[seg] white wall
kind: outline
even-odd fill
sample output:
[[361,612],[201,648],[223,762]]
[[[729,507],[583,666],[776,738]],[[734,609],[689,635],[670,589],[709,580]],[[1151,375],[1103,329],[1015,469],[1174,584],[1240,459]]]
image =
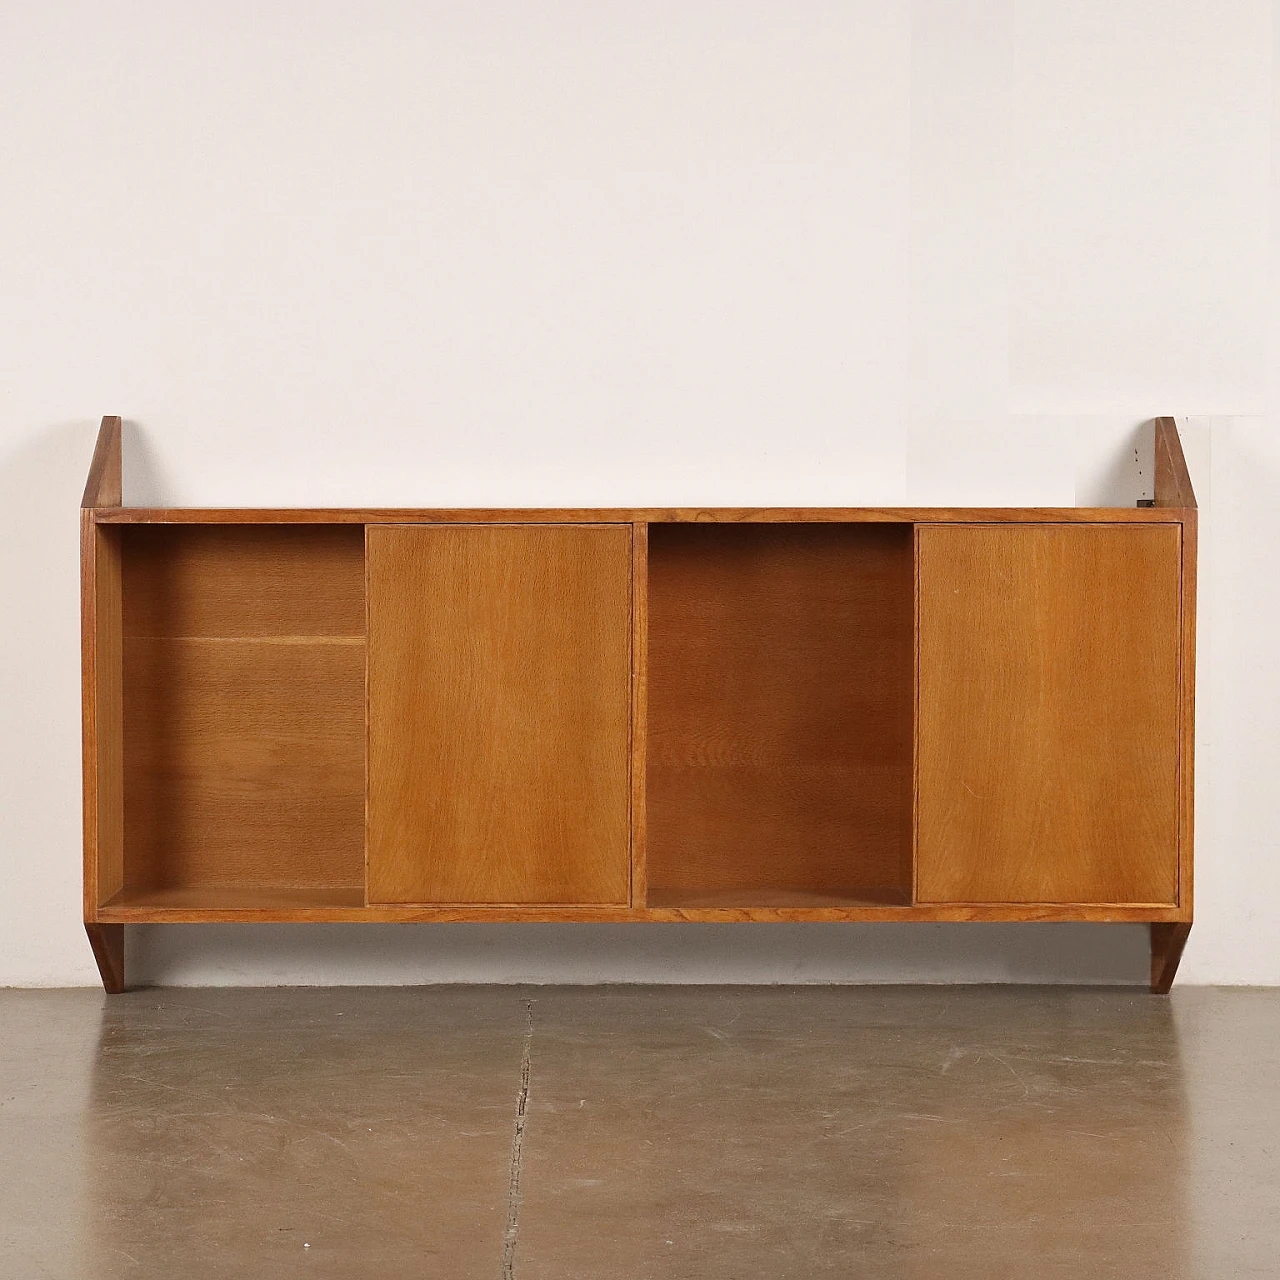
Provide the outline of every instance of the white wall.
[[[1277,282],[1271,273],[1273,14],[1264,0],[579,0],[520,5],[404,0],[94,4],[49,0],[0,8],[0,601],[0,984],[94,982],[80,920],[76,504],[99,415],[127,416],[126,500],[200,504],[1061,503],[1134,499],[1148,481],[1132,464],[1137,424],[1159,412],[1186,415],[1205,511],[1198,921],[1183,969],[1187,981],[1280,982],[1280,946],[1266,906],[1280,895],[1280,828],[1271,794],[1278,766],[1280,449],[1276,439]],[[137,974],[165,981],[1041,979],[1141,980],[1143,931],[1122,927],[446,926],[137,930],[130,959]]]

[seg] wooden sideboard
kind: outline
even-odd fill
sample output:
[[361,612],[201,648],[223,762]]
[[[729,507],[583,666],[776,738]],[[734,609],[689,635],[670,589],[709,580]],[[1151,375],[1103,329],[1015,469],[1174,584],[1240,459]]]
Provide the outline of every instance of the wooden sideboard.
[[1080,921],[1149,923],[1152,989],[1169,990],[1192,920],[1193,728],[1197,508],[1173,420],[1157,419],[1154,507],[1082,509],[343,510],[123,508],[119,418],[104,418],[82,506],[85,924],[107,991],[123,990],[126,924],[224,921]]

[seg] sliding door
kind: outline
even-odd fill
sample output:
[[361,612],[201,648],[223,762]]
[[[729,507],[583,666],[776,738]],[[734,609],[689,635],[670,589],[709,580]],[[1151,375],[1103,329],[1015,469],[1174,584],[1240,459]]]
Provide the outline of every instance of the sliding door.
[[1176,903],[1178,896],[1180,525],[1008,524],[993,525],[921,525],[918,530],[917,900],[927,903]]
[[369,527],[367,535],[368,621],[368,898],[373,903],[542,903],[625,904],[629,897],[630,644],[631,526],[437,525]]

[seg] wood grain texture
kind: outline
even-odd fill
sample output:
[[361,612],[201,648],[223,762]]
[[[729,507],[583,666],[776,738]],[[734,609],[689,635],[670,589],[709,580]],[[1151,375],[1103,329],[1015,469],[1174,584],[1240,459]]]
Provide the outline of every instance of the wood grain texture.
[[855,893],[769,888],[754,889],[737,887],[705,890],[651,888],[648,895],[648,907],[655,910],[675,909],[680,911],[761,909],[836,910],[887,907],[904,907],[910,905],[909,892],[905,886],[868,886]]
[[844,906],[813,905],[818,896],[804,898],[806,906],[664,906],[639,909],[621,905],[489,904],[393,904],[353,905],[351,893],[327,889],[312,896],[288,889],[255,892],[249,888],[208,891],[160,890],[153,893],[129,890],[100,910],[100,921],[124,923],[185,923],[250,922],[322,923],[571,922],[647,922],[754,923],[1065,922],[1123,923],[1180,922],[1181,909],[1158,905],[1112,904],[933,904],[913,906],[864,903]]
[[905,525],[760,525],[743,526],[651,525],[649,532],[648,886],[650,902],[673,906],[681,894],[740,893],[744,902],[761,903],[760,895],[818,894],[854,902],[889,894],[901,900],[909,893],[912,724],[912,529]]
[[363,543],[360,529],[319,527],[303,529],[124,529],[125,887],[131,893],[157,890],[351,888],[363,885],[364,732]]
[[1155,508],[1195,509],[1197,504],[1176,423],[1170,416],[1155,419],[1155,455],[1154,498]]
[[319,885],[310,883],[293,886],[273,884],[262,885],[250,883],[214,884],[201,882],[163,886],[129,885],[104,907],[107,914],[155,910],[163,915],[176,911],[242,912],[252,915],[264,912],[276,913],[288,920],[293,914],[334,909],[365,911],[364,883],[342,886]]
[[124,622],[127,634],[135,636],[236,637],[363,637],[365,628],[364,609],[363,530],[353,526],[269,527],[217,526],[133,527],[122,530],[130,577]]
[[1179,761],[1179,902],[1191,920],[1194,901],[1195,752],[1196,656],[1197,635],[1198,513],[1192,508],[1185,511],[1185,518],[1181,528],[1181,637],[1179,683],[1179,739],[1181,746]]
[[124,875],[123,722],[123,650],[121,612],[122,583],[120,530],[97,528],[84,510],[81,519],[83,870],[84,920],[92,920],[99,904],[120,891]]
[[121,575],[121,533],[115,529],[97,529],[94,508],[118,508],[122,498],[122,434],[120,417],[106,416],[100,426],[82,499],[80,536],[81,574],[83,905],[85,922],[92,920],[101,902],[117,893],[123,882],[123,741]]
[[1156,994],[1168,994],[1174,981],[1191,927],[1189,922],[1172,923],[1154,923],[1150,925],[1151,967],[1150,983],[1152,992]]
[[129,508],[99,511],[95,518],[104,523],[213,525],[218,524],[460,524],[707,523],[942,523],[969,521],[1026,523],[1177,522],[1182,518],[1180,512],[1130,508],[849,508],[757,507],[749,508],[519,508]]
[[[1152,924],[1152,989],[1169,989],[1191,920],[1196,520],[1194,493],[1172,419],[1157,420],[1155,509],[724,508],[426,510],[121,508],[121,423],[104,417],[82,504],[86,925],[107,990],[124,989],[124,924],[238,921],[670,921],[675,922],[1140,921]],[[717,526],[732,538],[744,524],[785,539],[796,524],[850,543],[914,522],[926,544],[934,529],[977,521],[1004,526],[1072,525],[1157,526],[1182,539],[1177,714],[1183,753],[1177,769],[1178,898],[1135,901],[1131,882],[1122,901],[949,901],[910,905],[910,876],[879,884],[874,853],[845,843],[829,820],[833,778],[845,767],[839,756],[812,761],[801,750],[765,760],[758,771],[783,797],[781,827],[829,834],[838,852],[798,877],[785,871],[786,840],[770,854],[759,842],[759,883],[747,883],[725,852],[690,884],[677,883],[646,885],[647,641],[648,527]],[[534,901],[366,904],[363,876],[364,734],[364,526],[408,522],[455,534],[470,525],[634,524],[630,597],[630,739],[623,729],[615,756],[632,775],[619,786],[623,849],[607,903]],[[732,756],[743,730],[772,718],[780,741],[813,744],[824,723],[815,701],[793,700],[767,677],[738,706],[727,700],[731,733],[711,732],[691,708],[693,757],[677,747],[673,772],[699,782],[686,796],[715,840],[742,822],[741,798],[759,801],[754,749]],[[895,756],[880,779],[865,761],[858,794],[874,797],[863,817],[883,837],[911,808],[885,801],[901,763]],[[819,607],[840,577],[801,555],[800,596]],[[729,643],[766,655],[789,627],[764,604],[765,625]],[[1148,584],[1130,612],[1166,612],[1167,590]],[[875,573],[867,544],[851,554],[855,594]],[[876,660],[860,651],[851,679],[877,684]],[[631,897],[626,894],[625,811],[630,803],[633,835]],[[825,673],[821,693],[841,702],[847,672]],[[731,583],[750,622],[755,583]],[[576,773],[590,749],[573,740],[567,762]],[[1124,753],[1124,734],[1108,733],[1106,750]],[[888,596],[873,586],[866,609],[879,609]],[[1084,643],[1067,628],[1069,658]],[[578,663],[557,672],[567,683],[577,678]],[[1069,732],[1053,721],[1049,741]],[[860,617],[851,631],[878,625]],[[679,778],[667,797],[680,803]]]
[[368,892],[369,902],[505,902],[628,903],[629,896],[631,529],[625,526],[387,527],[368,529],[369,709]]
[[103,508],[119,508],[122,501],[122,421],[119,416],[104,416],[100,425],[81,503],[82,509]]
[[100,975],[104,990],[108,994],[120,994],[126,989],[124,948],[125,926],[121,923],[98,923],[86,921],[85,928]]
[[637,524],[632,527],[632,615],[631,638],[632,667],[630,836],[631,842],[630,899],[632,906],[644,906],[647,894],[647,759],[648,735],[648,525]]
[[1155,420],[1155,507],[1176,509],[1182,520],[1182,565],[1181,598],[1182,634],[1180,682],[1180,738],[1184,746],[1180,760],[1179,783],[1179,841],[1180,845],[1179,902],[1191,913],[1194,897],[1194,769],[1198,540],[1198,516],[1196,499],[1175,419],[1166,416]]
[[929,902],[1178,902],[1180,534],[1178,527],[955,527],[919,530],[918,899]]
[[285,645],[254,637],[219,643],[202,637],[135,637],[126,639],[125,856],[131,887],[358,886],[363,882],[364,758],[364,646],[323,640]]

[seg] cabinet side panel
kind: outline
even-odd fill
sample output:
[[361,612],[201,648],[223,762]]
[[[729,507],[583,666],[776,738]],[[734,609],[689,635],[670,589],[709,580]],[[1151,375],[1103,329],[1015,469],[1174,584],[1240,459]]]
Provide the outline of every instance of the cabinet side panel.
[[369,902],[602,903],[625,905],[629,898],[629,833],[631,669],[631,529],[627,526],[387,526],[368,531],[369,705],[368,886]]
[[95,918],[97,908],[120,891],[124,877],[123,840],[122,628],[121,623],[121,537],[118,529],[97,527],[89,510],[82,512],[82,680],[84,823],[84,904],[86,921]]
[[1181,635],[1180,776],[1180,832],[1179,903],[1188,921],[1192,919],[1194,892],[1195,728],[1198,542],[1198,512],[1194,509],[1186,511],[1186,520],[1182,526]]
[[932,526],[919,529],[918,895],[921,902],[1091,902],[1172,904],[1177,901],[1179,841],[1180,526]]
[[630,894],[632,907],[644,907],[648,892],[647,857],[648,624],[648,563],[649,525],[640,523],[632,525],[632,616],[631,621],[632,655],[631,790],[631,814],[630,818],[631,858]]

